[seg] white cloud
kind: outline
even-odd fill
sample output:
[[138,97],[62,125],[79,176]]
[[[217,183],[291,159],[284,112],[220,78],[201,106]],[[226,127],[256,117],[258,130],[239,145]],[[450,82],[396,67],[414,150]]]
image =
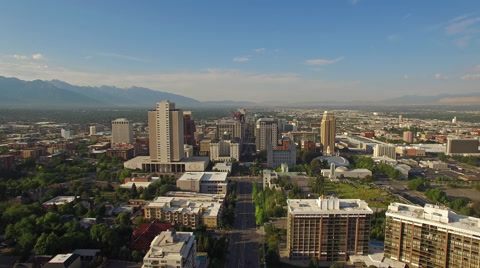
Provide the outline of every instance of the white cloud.
[[468,73],[462,76],[461,79],[464,80],[480,80],[480,64],[471,69],[471,73]]
[[266,49],[264,48],[256,48],[258,49],[254,49],[254,52],[258,53],[262,53],[266,51]]
[[39,53],[40,54],[36,54],[32,55],[32,59],[37,60],[44,60],[46,59],[43,55]]
[[436,79],[445,80],[449,78],[448,76],[437,73],[436,75],[435,73],[435,77]]
[[405,74],[403,78],[405,79],[403,80],[408,80],[409,78],[408,74]]
[[480,22],[480,17],[472,18],[468,18],[470,17],[465,15],[456,18],[453,20],[445,27],[445,31],[447,35],[452,35],[468,33],[475,31],[473,27],[471,26],[473,26],[479,22]]
[[327,65],[335,63],[340,61],[344,59],[344,57],[338,57],[338,58],[330,60],[328,59],[312,59],[306,60],[306,64],[309,65]]
[[237,57],[233,58],[233,61],[236,62],[246,62],[250,60],[250,57],[248,56],[244,56],[242,57]]
[[46,60],[46,59],[42,54],[38,53],[39,54],[34,54],[30,56],[28,55],[21,55],[17,54],[6,56],[13,58],[17,60]]
[[12,55],[12,57],[18,60],[24,60],[29,59],[29,56],[24,55],[20,55],[14,54],[16,55]]
[[461,77],[462,80],[480,80],[480,73],[475,73],[477,74],[467,74]]

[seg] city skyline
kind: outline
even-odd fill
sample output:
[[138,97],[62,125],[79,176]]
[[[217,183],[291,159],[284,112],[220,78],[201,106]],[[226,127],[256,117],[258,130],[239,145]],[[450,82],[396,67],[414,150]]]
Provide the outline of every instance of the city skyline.
[[45,80],[58,79],[73,84],[94,86],[109,85],[121,87],[139,86],[186,96],[202,101],[209,100],[263,101],[376,100],[407,95],[435,95],[445,93],[478,93],[477,83],[480,78],[480,3],[469,1],[436,1],[433,7],[432,3],[415,1],[388,3],[381,1],[346,0],[331,2],[251,2],[227,3],[219,1],[178,3],[146,1],[141,3],[84,1],[80,2],[51,1],[47,2],[24,1],[4,3],[0,11],[1,35],[7,37],[0,45],[0,75],[28,80],[40,79]]

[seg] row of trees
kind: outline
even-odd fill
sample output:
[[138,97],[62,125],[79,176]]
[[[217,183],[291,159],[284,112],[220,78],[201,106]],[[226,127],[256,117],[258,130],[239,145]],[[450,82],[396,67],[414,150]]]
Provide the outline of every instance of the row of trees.
[[283,206],[286,206],[286,197],[281,190],[271,189],[267,188],[264,190],[255,183],[254,182],[252,193],[253,200],[255,204],[255,212],[256,224],[260,225],[265,222],[271,217],[281,217],[286,216],[286,211]]

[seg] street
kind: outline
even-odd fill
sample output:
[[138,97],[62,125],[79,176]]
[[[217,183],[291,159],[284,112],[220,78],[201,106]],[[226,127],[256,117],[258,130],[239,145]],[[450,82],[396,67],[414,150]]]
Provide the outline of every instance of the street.
[[258,244],[258,235],[256,230],[254,214],[255,208],[253,204],[251,195],[252,191],[252,183],[248,182],[237,182],[237,192],[238,200],[236,204],[236,209],[235,214],[236,216],[233,228],[230,235],[229,252],[227,259],[226,266],[224,267],[259,267]]

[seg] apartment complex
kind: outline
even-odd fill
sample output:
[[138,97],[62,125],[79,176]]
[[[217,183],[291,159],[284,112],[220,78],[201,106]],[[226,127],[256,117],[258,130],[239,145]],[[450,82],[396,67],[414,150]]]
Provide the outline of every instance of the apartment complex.
[[332,197],[325,199],[323,197],[316,199],[291,199],[287,200],[288,211],[287,226],[287,248],[291,260],[308,260],[315,257],[324,262],[344,261],[348,260],[349,255],[363,255],[368,253],[371,219],[373,212],[365,201],[357,199],[339,199],[336,197]]
[[428,204],[423,207],[397,203],[392,203],[388,208],[386,215],[385,244],[385,257],[404,262],[414,267],[480,267],[480,219],[456,214],[451,211],[446,207]]
[[176,186],[180,189],[186,191],[190,191],[202,193],[215,194],[227,194],[228,187],[227,172],[185,172],[176,182]]
[[173,229],[171,230],[162,232],[154,238],[150,245],[150,249],[144,257],[142,268],[170,267],[183,268],[192,268],[196,267],[195,263],[196,253],[196,242],[195,237],[192,232],[177,232]]
[[128,143],[131,144],[133,143],[133,126],[130,121],[124,118],[119,118],[117,119],[112,121],[112,144]]
[[323,154],[326,155],[330,155],[334,153],[335,151],[335,143],[336,125],[336,121],[334,113],[330,111],[325,111],[323,115],[322,121],[321,124],[321,142],[323,150]]
[[164,197],[158,197],[144,206],[144,217],[147,219],[154,219],[163,220],[174,225],[176,224],[185,226],[195,228],[200,224],[202,224],[209,228],[215,229],[218,228],[223,209],[225,194],[202,194],[187,192],[170,192]]
[[278,123],[276,119],[270,118],[259,118],[256,123],[255,133],[256,141],[256,150],[259,151],[263,150],[267,150],[269,144],[276,145],[278,138]]

